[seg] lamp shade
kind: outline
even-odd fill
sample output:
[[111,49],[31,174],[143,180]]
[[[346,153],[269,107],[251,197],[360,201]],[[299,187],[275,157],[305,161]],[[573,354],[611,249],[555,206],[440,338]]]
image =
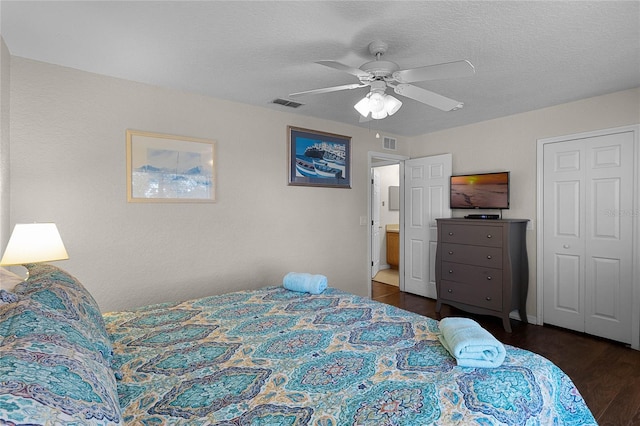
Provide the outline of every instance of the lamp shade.
[[32,224],[16,224],[10,238],[3,256],[0,261],[0,265],[18,265],[68,259],[69,257],[63,243],[55,223],[34,223]]

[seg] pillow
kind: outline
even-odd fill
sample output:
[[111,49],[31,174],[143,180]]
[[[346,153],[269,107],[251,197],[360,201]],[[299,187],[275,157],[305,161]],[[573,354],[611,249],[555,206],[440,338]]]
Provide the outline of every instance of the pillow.
[[4,268],[0,267],[0,288],[11,290],[18,284],[22,283],[24,280],[23,278]]
[[38,310],[37,303],[29,300],[22,299],[0,312],[0,331],[5,336],[0,342],[0,419],[0,424],[110,425],[123,423],[113,371],[104,365],[100,354],[87,348],[77,341],[78,333],[46,333],[55,330],[57,322]]
[[[20,300],[18,296],[5,290],[0,289],[0,319],[3,317],[2,313],[10,308],[7,308]],[[0,347],[3,340],[6,335],[5,326],[4,322],[0,322]]]
[[6,304],[14,303],[18,301],[19,297],[18,296],[3,289],[0,289],[0,306]]
[[0,311],[0,336],[3,340],[2,344],[15,340],[42,341],[52,346],[58,346],[75,351],[82,352],[84,356],[95,360],[110,368],[110,364],[106,364],[104,354],[105,349],[102,343],[93,341],[91,335],[82,330],[76,323],[68,321],[59,315],[48,310],[40,304],[26,298],[19,301],[22,303],[14,303],[10,309],[4,309]]
[[58,318],[57,320],[65,323],[82,333],[103,356],[105,365],[110,367],[113,358],[111,341],[105,327],[104,321],[99,308],[95,300],[82,284],[75,278],[60,268],[47,264],[29,264],[25,265],[29,272],[29,278],[15,287],[15,292],[19,297],[26,298],[39,303],[41,310]]
[[47,424],[104,425],[123,424],[114,373],[111,367],[111,345],[95,300],[78,281],[67,273],[50,265],[29,265],[30,278],[16,287],[17,302],[0,307],[0,424]]

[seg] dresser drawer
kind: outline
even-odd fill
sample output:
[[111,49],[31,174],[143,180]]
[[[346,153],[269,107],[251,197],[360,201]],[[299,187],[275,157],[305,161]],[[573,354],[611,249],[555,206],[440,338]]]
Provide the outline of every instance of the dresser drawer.
[[446,300],[463,303],[496,311],[502,311],[502,289],[500,286],[488,285],[477,285],[444,280],[441,280],[440,290],[443,294],[438,294],[438,298],[442,299],[446,304]]
[[443,242],[475,245],[497,247],[502,247],[502,227],[485,225],[442,224],[441,237]]
[[502,270],[500,269],[489,268],[464,264],[446,262],[442,262],[441,276],[443,280],[445,280],[484,286],[493,286],[502,289]]
[[494,247],[485,247],[448,243],[442,243],[439,247],[442,251],[440,258],[444,262],[450,262],[465,263],[473,265],[495,268],[502,268],[503,255],[502,248]]

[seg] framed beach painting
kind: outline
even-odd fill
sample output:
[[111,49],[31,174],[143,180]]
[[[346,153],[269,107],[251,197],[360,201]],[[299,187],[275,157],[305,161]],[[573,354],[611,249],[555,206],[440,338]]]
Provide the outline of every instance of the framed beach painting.
[[288,127],[288,152],[289,156],[288,167],[288,177],[289,185],[313,186],[343,188],[351,188],[351,138],[346,136],[289,126]]
[[215,202],[215,177],[216,141],[132,130],[126,130],[127,158],[127,197],[129,202]]

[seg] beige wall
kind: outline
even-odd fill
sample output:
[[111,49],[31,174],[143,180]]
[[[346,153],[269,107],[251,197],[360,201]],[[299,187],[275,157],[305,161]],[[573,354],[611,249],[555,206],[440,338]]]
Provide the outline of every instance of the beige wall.
[[[503,211],[503,217],[532,219],[535,229],[536,219],[536,158],[537,140],[552,137],[640,123],[640,88],[624,91],[488,121],[420,136],[410,139],[410,157],[419,157],[449,152],[453,154],[453,174],[510,170],[511,174],[511,209]],[[530,284],[527,303],[528,316],[536,316],[536,230],[527,231],[527,241],[530,269]],[[454,211],[454,216],[464,216],[464,211]]]
[[[282,283],[282,277],[291,270],[327,274],[330,285],[361,295],[368,293],[367,227],[360,225],[360,216],[367,216],[367,151],[380,151],[380,140],[367,129],[130,82],[12,56],[11,67],[11,222],[56,221],[71,258],[58,264],[83,281],[105,312],[161,301],[176,300]],[[125,132],[126,128],[217,140],[217,202],[213,204],[166,204],[126,203]],[[287,185],[287,124],[352,136],[352,189],[296,187]],[[397,138],[400,149],[407,143]]]
[[[363,295],[367,295],[367,227],[359,225],[359,217],[367,215],[367,151],[381,151],[379,139],[365,129],[102,76],[15,57],[9,57],[3,45],[1,76],[4,83],[10,61],[11,79],[10,137],[11,149],[11,203],[3,199],[0,215],[5,222],[9,210],[11,222],[56,221],[72,258],[59,264],[82,280],[106,311],[168,300],[176,300],[277,283],[290,270],[326,273],[332,286]],[[504,216],[536,219],[536,139],[640,123],[640,88],[411,138],[398,138],[399,153],[419,157],[452,151],[454,173],[506,170],[512,171],[512,208]],[[126,202],[125,132],[127,128],[218,140],[218,202],[214,204],[132,204]],[[292,125],[353,136],[352,190],[286,186],[286,125]],[[535,231],[528,231],[531,283],[528,300],[528,313],[535,316]],[[3,86],[2,104],[4,113],[8,100]],[[7,157],[0,151],[4,174]],[[2,130],[9,132],[3,115]]]

